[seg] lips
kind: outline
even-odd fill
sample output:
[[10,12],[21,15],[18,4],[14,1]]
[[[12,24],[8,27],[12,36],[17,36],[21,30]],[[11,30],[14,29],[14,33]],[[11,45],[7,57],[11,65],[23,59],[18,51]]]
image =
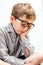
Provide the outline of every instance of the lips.
[[28,31],[28,28],[27,30],[23,30],[20,32],[24,32],[23,33]]
[[24,33],[28,30],[24,31],[24,30],[20,32]]
[[23,33],[24,33],[24,31],[20,31]]

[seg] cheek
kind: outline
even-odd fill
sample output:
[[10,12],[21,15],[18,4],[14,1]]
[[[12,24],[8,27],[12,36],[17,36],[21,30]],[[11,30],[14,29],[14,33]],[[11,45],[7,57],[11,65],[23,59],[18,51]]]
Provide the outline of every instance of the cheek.
[[18,30],[21,29],[21,23],[19,21],[16,23],[16,27]]

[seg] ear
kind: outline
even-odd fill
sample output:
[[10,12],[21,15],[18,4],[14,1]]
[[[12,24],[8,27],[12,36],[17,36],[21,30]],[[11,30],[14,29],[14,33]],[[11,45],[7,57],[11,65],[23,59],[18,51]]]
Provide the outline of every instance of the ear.
[[14,16],[10,16],[10,20],[12,24],[13,22],[14,24],[15,18]]

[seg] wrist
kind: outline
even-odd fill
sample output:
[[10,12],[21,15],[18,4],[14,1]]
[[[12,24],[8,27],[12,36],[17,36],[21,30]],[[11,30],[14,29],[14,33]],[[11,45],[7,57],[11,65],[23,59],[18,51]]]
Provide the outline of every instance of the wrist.
[[20,36],[20,38],[23,42],[25,40],[25,36]]
[[43,61],[43,54],[39,54],[39,60],[41,64]]

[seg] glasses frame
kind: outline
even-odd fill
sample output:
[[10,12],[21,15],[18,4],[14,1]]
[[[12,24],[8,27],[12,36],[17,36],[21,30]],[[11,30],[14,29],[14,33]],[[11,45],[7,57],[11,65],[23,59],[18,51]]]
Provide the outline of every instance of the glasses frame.
[[[26,22],[28,26],[30,29],[33,25],[34,28],[35,24],[31,23],[30,23],[27,21],[21,19],[16,16],[14,16],[14,17],[22,22]],[[30,24],[32,26],[29,27]],[[27,26],[22,26],[25,27]]]

